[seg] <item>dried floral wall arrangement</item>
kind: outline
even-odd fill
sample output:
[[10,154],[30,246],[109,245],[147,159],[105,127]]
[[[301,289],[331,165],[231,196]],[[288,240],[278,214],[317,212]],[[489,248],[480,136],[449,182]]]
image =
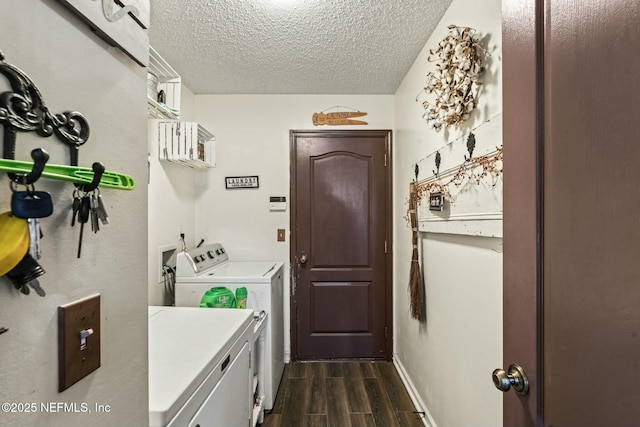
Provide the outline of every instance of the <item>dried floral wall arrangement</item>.
[[423,97],[422,105],[425,111],[423,116],[432,126],[436,131],[452,125],[457,125],[467,120],[470,114],[477,105],[477,99],[481,83],[480,78],[484,71],[484,58],[487,52],[479,44],[479,39],[475,29],[450,25],[448,28],[449,32],[436,48],[429,51],[428,62],[435,62],[435,71],[430,71],[427,75],[425,87],[416,98],[417,103]]

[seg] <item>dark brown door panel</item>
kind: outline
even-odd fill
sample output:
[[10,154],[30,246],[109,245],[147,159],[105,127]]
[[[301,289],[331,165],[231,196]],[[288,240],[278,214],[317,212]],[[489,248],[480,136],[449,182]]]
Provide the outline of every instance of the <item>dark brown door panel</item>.
[[372,334],[372,309],[371,282],[365,282],[355,283],[351,282],[315,282],[311,284],[309,298],[310,302],[309,319],[311,335],[350,334]]
[[617,427],[640,426],[640,262],[640,199],[638,195],[640,147],[638,141],[640,109],[640,58],[636,53],[640,44],[640,14],[637,0],[598,1],[594,0],[503,0],[503,46],[504,236],[504,367],[518,363],[529,378],[529,392],[525,395],[507,391],[504,401],[504,425],[511,427]]
[[292,264],[293,268],[292,289],[292,342],[294,358],[308,359],[357,358],[390,358],[387,331],[390,325],[390,276],[389,251],[385,249],[389,240],[390,220],[390,172],[387,164],[390,139],[389,131],[337,131],[315,132],[292,131]]

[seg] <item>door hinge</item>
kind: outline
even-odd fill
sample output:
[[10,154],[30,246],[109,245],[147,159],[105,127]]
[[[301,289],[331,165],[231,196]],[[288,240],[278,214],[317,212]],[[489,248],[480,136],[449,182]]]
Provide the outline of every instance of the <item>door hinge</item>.
[[384,253],[387,254],[388,250],[387,244],[387,240],[385,240],[384,245]]
[[388,329],[385,325],[384,333],[385,331],[385,340],[388,340]]
[[384,159],[384,166],[387,167],[387,155],[385,152]]

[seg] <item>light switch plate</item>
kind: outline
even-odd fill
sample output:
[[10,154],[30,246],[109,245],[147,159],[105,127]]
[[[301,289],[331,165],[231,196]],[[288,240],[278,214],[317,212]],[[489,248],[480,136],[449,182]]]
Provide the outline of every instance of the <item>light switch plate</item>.
[[284,242],[286,237],[285,236],[285,229],[277,229],[277,241],[280,242]]
[[[59,392],[63,391],[100,367],[100,295],[96,294],[80,300],[58,307],[59,375]],[[83,346],[81,346],[81,331],[90,331]]]

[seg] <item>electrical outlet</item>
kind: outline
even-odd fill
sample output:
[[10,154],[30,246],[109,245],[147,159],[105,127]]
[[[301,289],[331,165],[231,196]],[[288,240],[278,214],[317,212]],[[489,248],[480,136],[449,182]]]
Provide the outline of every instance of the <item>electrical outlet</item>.
[[92,296],[58,307],[59,375],[59,392],[63,391],[100,367],[100,294]]
[[277,241],[280,242],[284,242],[285,240],[285,229],[277,229]]

